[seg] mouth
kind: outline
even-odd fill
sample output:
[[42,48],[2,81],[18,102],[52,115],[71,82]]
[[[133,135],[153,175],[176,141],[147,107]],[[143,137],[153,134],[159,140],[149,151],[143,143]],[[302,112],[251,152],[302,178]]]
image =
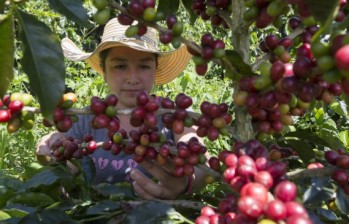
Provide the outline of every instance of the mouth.
[[142,90],[127,89],[123,89],[125,90],[122,90],[123,92],[136,93]]

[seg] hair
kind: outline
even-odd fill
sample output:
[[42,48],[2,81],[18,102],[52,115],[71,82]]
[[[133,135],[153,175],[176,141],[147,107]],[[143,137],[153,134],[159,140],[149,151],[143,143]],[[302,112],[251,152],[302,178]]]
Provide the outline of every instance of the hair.
[[[109,48],[105,49],[99,53],[100,63],[100,65],[104,71],[105,69],[105,62],[108,55],[111,49],[112,48]],[[153,54],[155,55],[156,67],[157,69],[158,65],[158,56],[160,55],[156,54]]]

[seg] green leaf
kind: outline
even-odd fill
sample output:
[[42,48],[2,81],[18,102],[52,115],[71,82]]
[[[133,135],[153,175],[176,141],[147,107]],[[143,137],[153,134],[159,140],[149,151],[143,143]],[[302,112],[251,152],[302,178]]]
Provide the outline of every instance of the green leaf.
[[23,183],[20,180],[13,177],[7,176],[0,176],[0,196],[1,194],[3,189],[8,189],[19,190],[21,187]]
[[334,194],[334,190],[332,188],[331,190],[331,185],[330,178],[328,177],[323,177],[319,178],[312,178],[311,181],[311,187],[307,189],[304,193],[303,198],[303,202],[309,204],[319,203],[323,201],[326,201],[332,198]]
[[23,185],[22,189],[33,189],[38,188],[42,186],[50,186],[54,184],[63,180],[70,180],[72,176],[71,175],[67,170],[65,170],[61,167],[53,167],[55,168],[48,169],[41,172],[35,175],[30,179]]
[[322,25],[326,23],[326,21],[331,20],[332,22],[334,18],[335,18],[337,10],[339,4],[339,0],[330,0],[332,1],[326,0],[305,0],[310,10],[316,21],[319,21]]
[[345,130],[343,131],[341,131],[339,135],[339,137],[341,141],[346,148],[349,146],[349,131]]
[[180,85],[182,88],[182,90],[184,93],[187,88],[188,84],[192,82],[191,78],[190,78],[189,74],[184,74],[180,80]]
[[23,217],[30,213],[32,213],[36,211],[37,209],[33,207],[31,207],[21,204],[10,204],[12,205],[8,205],[3,211],[9,214],[10,214],[11,217]]
[[88,215],[99,215],[109,213],[110,211],[117,210],[121,209],[121,206],[119,202],[117,202],[110,200],[104,200],[106,201],[101,201],[87,208],[86,213]]
[[8,213],[1,211],[0,212],[0,221],[3,220],[11,218],[11,217]]
[[82,2],[81,0],[48,0],[51,8],[58,12],[59,13],[66,16],[69,20],[72,20],[80,25],[85,27],[87,28],[91,28],[92,24],[88,21],[89,17],[87,13],[85,8],[83,7]]
[[318,41],[322,34],[328,33],[332,30],[330,28],[333,23],[334,18],[336,17],[339,9],[339,0],[327,1],[329,0],[306,0],[308,6],[309,6],[311,13],[315,19],[315,20],[320,22],[321,25],[320,28],[315,34],[312,38],[313,43],[314,42]]
[[338,137],[334,136],[332,132],[330,132],[327,130],[322,130],[321,129],[320,134],[324,140],[328,143],[329,147],[333,149],[340,148],[344,148],[344,146],[343,144]]
[[41,164],[37,162],[34,162],[30,164],[25,166],[24,168],[25,170],[25,177],[29,179],[30,178],[36,174],[40,172],[44,169],[46,168],[41,165]]
[[287,139],[283,142],[285,143],[280,143],[280,145],[286,147],[290,147],[297,152],[302,161],[307,164],[309,161],[310,160],[315,157],[315,155],[313,149],[314,147],[310,144],[301,140],[289,139]]
[[8,201],[8,203],[12,204],[16,204],[16,203],[25,205],[29,206],[38,207],[42,207],[47,206],[53,203],[54,203],[54,201],[51,197],[44,193],[34,192],[25,192],[17,194]]
[[95,177],[96,172],[95,165],[93,161],[90,157],[86,157],[86,156],[79,160],[81,164],[83,173],[84,174],[85,182],[90,186],[92,185]]
[[4,8],[6,0],[0,0],[0,10],[2,10]]
[[315,120],[317,124],[321,124],[323,122],[324,118],[324,110],[323,108],[319,108],[316,112],[314,118],[315,116]]
[[328,221],[338,221],[339,219],[334,212],[326,209],[321,208],[317,208],[316,210],[317,214],[321,215],[324,218]]
[[226,75],[230,78],[234,80],[238,80],[242,77],[255,75],[252,70],[251,66],[245,63],[242,58],[240,54],[236,51],[232,50],[226,50],[226,54],[223,58],[222,60],[224,65],[224,67],[226,70]]
[[43,23],[39,21],[32,15],[30,15],[20,10],[16,10],[18,22],[20,27],[20,38],[23,44],[24,52],[22,63],[23,68],[29,77],[31,90],[37,95],[41,107],[41,111],[46,118],[52,115],[55,108],[65,90],[65,71],[63,54],[58,39],[50,29]]
[[338,115],[343,116],[348,116],[348,114],[347,105],[342,101],[335,101],[333,102],[329,105],[331,109],[335,111]]
[[14,43],[13,16],[11,12],[10,14],[6,15],[0,15],[0,32],[1,36],[0,41],[1,56],[0,65],[0,97],[4,95],[6,93],[9,86],[13,78],[14,55],[15,48]]
[[140,205],[133,209],[126,218],[125,223],[142,223],[146,224],[159,223],[164,223],[160,221],[168,220],[171,216],[172,217],[178,216],[175,218],[179,218],[182,216],[177,212],[170,206],[164,203],[151,201]]
[[99,184],[95,186],[94,187],[95,190],[100,194],[107,197],[108,195],[110,198],[117,199],[124,199],[126,198],[131,199],[135,199],[136,197],[133,190],[131,185],[130,184],[126,182],[121,182],[123,183],[117,183],[113,185],[112,184],[104,183]]
[[190,22],[190,23],[192,26],[195,22],[197,18],[197,16],[191,6],[192,5],[192,1],[186,0],[181,0],[181,2],[186,10],[189,16]]
[[338,187],[336,193],[336,197],[335,201],[336,205],[340,211],[344,214],[348,214],[349,212],[349,196],[341,189],[343,188]]
[[296,137],[303,141],[305,141],[318,145],[329,146],[327,142],[323,140],[321,136],[319,136],[316,134],[312,133],[305,129],[297,129],[297,130],[292,132],[288,132],[285,136],[286,138],[289,137]]
[[63,211],[50,209],[51,210],[44,210],[32,213],[26,216],[22,219],[20,223],[57,223],[72,224],[77,223]]
[[160,3],[159,4],[157,10],[163,12],[164,12],[165,15],[169,15],[174,13],[177,12],[177,11],[179,7],[179,0],[162,0],[158,2]]

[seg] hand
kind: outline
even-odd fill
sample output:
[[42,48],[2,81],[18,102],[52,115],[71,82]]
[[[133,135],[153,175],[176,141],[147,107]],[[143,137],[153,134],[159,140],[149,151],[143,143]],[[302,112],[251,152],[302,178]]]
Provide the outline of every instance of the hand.
[[37,149],[36,154],[39,161],[44,164],[55,161],[54,160],[54,158],[51,152],[52,147],[53,149],[53,144],[58,140],[66,138],[65,137],[62,133],[58,132],[53,132],[49,134],[44,136],[39,142],[37,146]]
[[131,176],[134,181],[133,183],[133,187],[137,194],[144,199],[150,200],[153,199],[176,199],[180,195],[184,193],[187,188],[189,178],[187,176],[179,177],[175,177],[171,172],[175,166],[172,161],[168,159],[165,165],[160,165],[154,161],[144,160],[141,164],[142,167],[158,180],[158,183],[156,183],[152,180],[146,176],[140,171],[134,168],[131,172]]

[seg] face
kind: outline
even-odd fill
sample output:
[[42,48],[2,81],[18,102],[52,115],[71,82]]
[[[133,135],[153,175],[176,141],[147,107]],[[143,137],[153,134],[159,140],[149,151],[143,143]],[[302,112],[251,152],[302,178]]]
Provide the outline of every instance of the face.
[[119,99],[118,108],[131,108],[135,106],[137,92],[146,90],[149,94],[153,86],[155,80],[156,66],[156,59],[154,54],[146,52],[138,51],[128,47],[116,47],[111,49],[110,50],[105,61],[104,76],[111,92],[117,95]]

